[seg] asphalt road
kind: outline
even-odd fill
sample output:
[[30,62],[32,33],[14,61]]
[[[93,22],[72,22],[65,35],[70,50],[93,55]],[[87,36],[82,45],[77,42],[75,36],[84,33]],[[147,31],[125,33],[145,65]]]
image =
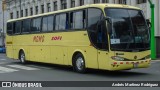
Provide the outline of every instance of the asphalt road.
[[[152,61],[152,64],[150,68],[140,69],[136,69],[123,71],[113,72],[101,70],[88,70],[88,73],[84,74],[80,74],[73,71],[71,67],[62,66],[45,64],[38,63],[32,62],[27,63],[29,64],[23,65],[18,62],[20,61],[8,59],[5,54],[0,54],[0,81],[160,81],[160,60]],[[76,88],[77,87],[66,88],[60,87],[62,88],[54,88],[56,90],[80,90],[85,90],[83,89],[90,90],[118,90],[116,89],[121,90],[118,88],[113,88],[109,87],[97,88],[93,87],[87,88],[82,87]],[[140,88],[138,89],[145,90],[151,90],[149,89],[156,90],[160,88]],[[139,88],[134,88],[126,87],[121,89],[125,90],[129,90],[127,89],[134,90]],[[32,89],[42,90],[45,88],[34,88]],[[47,89],[50,90],[52,89],[53,90],[53,88],[46,88],[45,90]],[[17,90],[16,88],[12,88],[12,90]],[[29,90],[26,88],[22,89],[25,90]],[[7,88],[3,88],[3,90],[7,89],[8,90]]]

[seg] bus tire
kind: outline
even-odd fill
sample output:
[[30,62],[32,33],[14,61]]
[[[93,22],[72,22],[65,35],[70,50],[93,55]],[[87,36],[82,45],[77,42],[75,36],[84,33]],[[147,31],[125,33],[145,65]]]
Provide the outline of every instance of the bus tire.
[[25,55],[24,51],[20,51],[19,58],[19,59],[22,64],[26,64]]
[[78,72],[79,73],[85,73],[86,72],[85,61],[85,60],[82,54],[80,53],[78,53],[78,54],[74,56],[73,61],[73,67],[74,71]]

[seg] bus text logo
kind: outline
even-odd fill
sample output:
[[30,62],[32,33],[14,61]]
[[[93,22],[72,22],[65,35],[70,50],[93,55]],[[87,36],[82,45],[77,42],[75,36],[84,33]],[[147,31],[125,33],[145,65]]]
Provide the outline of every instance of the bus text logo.
[[54,41],[58,40],[62,40],[62,36],[53,36],[51,40],[56,40]]
[[33,38],[33,42],[44,42],[44,40],[45,36],[43,35],[41,36],[34,36]]

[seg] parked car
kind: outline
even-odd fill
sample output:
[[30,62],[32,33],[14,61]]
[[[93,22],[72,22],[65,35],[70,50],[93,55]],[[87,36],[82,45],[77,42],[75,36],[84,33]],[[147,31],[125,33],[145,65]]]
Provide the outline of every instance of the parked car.
[[0,53],[5,53],[6,52],[6,48],[1,46],[0,49]]

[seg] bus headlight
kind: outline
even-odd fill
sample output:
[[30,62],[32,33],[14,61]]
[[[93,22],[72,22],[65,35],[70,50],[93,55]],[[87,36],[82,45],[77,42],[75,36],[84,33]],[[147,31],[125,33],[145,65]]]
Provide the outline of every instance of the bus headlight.
[[139,60],[142,60],[151,59],[151,55],[148,55],[143,58]]
[[151,57],[151,55],[148,55],[144,58],[146,59],[150,59]]
[[112,56],[111,58],[114,60],[120,61],[124,61],[125,59],[121,57],[117,56]]

